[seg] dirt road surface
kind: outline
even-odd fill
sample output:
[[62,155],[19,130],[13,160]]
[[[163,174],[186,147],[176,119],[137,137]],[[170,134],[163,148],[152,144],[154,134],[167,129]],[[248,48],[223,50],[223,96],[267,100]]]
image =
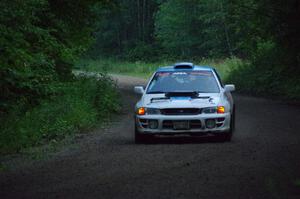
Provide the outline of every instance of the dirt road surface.
[[115,118],[111,126],[106,129],[101,129],[86,135],[79,142],[76,148],[67,147],[50,158],[45,160],[35,160],[32,164],[16,165],[16,169],[0,172],[0,198],[98,198],[102,199],[111,198],[118,198],[122,199],[131,198],[151,199],[156,198],[227,198],[231,199],[238,198],[244,199],[265,198],[300,198],[300,107],[282,102],[235,95],[236,107],[236,131],[231,142],[218,142],[214,139],[165,138],[156,140],[157,143],[134,145],[133,122],[133,107],[138,98],[132,91],[134,85],[142,85],[146,82],[141,79],[123,76],[113,76],[118,80],[123,101],[123,109],[121,114]]

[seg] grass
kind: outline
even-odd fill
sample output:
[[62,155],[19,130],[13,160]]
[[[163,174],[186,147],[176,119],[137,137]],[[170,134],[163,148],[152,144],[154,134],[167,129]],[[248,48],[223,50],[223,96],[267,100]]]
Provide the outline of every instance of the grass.
[[[77,62],[77,68],[85,71],[102,72],[116,74],[121,74],[140,77],[149,78],[152,74],[158,67],[163,66],[173,65],[175,63],[172,61],[168,61],[148,63],[138,61],[136,62],[120,61],[112,59],[108,59],[86,60],[87,59]],[[218,60],[206,59],[193,63],[199,65],[208,65],[214,67],[219,72],[223,79],[226,79],[231,70],[234,70],[241,62],[239,59],[233,58],[232,59]]]
[[77,67],[80,69],[85,71],[100,72],[115,74],[121,74],[133,76],[146,78],[150,77],[153,72],[160,66],[170,65],[171,64],[167,62],[163,63],[148,63],[136,61],[136,62],[121,61],[110,59],[99,59],[97,60],[82,60],[77,63]]
[[113,81],[106,76],[102,75],[101,77],[96,79],[92,78],[78,77],[74,81],[62,83],[58,83],[51,86],[54,94],[45,99],[41,100],[37,106],[24,111],[24,104],[20,103],[14,107],[14,108],[5,118],[1,118],[0,135],[0,154],[4,154],[18,152],[29,147],[38,146],[47,143],[55,142],[64,138],[69,135],[84,131],[93,127],[100,122],[107,120],[112,113],[117,112],[119,108],[118,95]]
[[[198,61],[194,61],[194,64],[201,65],[207,65],[216,68],[224,82],[225,83],[231,83],[235,84],[238,92],[256,96],[271,97],[275,97],[281,99],[286,99],[298,101],[300,98],[300,78],[298,74],[285,73],[286,69],[283,67],[273,67],[275,68],[260,67],[243,60],[236,58],[229,58],[220,60],[212,59],[203,59]],[[77,66],[80,70],[117,74],[121,74],[145,78],[149,78],[154,71],[160,66],[174,65],[175,61],[166,61],[150,63],[142,62],[136,62],[120,61],[112,59],[85,60],[78,61]]]

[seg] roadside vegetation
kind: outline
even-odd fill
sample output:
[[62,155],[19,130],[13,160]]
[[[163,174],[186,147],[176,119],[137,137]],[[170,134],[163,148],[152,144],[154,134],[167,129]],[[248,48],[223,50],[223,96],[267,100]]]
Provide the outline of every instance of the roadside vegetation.
[[[131,62],[129,61],[124,61],[116,59],[109,59],[105,58],[103,59],[84,59],[77,62],[76,68],[85,71],[94,72],[98,72],[114,74],[121,74],[140,77],[149,78],[157,68],[165,66],[172,65],[176,62],[175,60],[171,61],[150,62],[140,61]],[[198,65],[211,66],[215,67],[218,71],[222,78],[227,79],[229,74],[242,64],[241,60],[237,58],[227,58],[229,59],[219,60],[208,59],[200,60],[194,60],[193,63]]]
[[17,152],[25,148],[38,145],[45,144],[52,140],[58,141],[64,138],[68,135],[86,131],[99,124],[108,120],[112,114],[116,113],[119,109],[118,94],[114,82],[104,75],[98,78],[75,77],[73,81],[65,83],[59,83],[51,85],[52,95],[46,99],[40,100],[38,104],[29,109],[24,102],[20,101],[19,104],[14,105],[12,110],[7,114],[5,118],[1,118],[0,135],[0,145],[1,153],[6,153]]
[[118,96],[114,82],[103,74],[98,80],[81,77],[76,77],[72,74],[73,64],[89,47],[93,41],[92,33],[98,18],[94,11],[100,4],[105,6],[105,1],[93,0],[81,0],[77,1],[65,0],[60,1],[52,0],[28,0],[24,1],[14,0],[0,0],[0,106],[0,154],[14,153],[26,148],[48,143],[53,140],[60,140],[68,135],[84,131],[108,119],[110,115],[118,110]]

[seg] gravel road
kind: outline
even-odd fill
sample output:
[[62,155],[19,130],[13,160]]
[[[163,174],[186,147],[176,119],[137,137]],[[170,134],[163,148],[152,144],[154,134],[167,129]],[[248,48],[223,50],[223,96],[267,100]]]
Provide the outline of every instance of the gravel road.
[[131,198],[151,199],[156,198],[227,198],[231,199],[238,198],[246,199],[263,198],[300,198],[300,106],[287,105],[283,102],[235,95],[236,107],[236,131],[231,142],[218,142],[214,139],[165,138],[156,140],[156,144],[134,144],[133,123],[133,107],[138,98],[132,91],[134,85],[142,85],[146,83],[142,79],[123,76],[113,76],[118,82],[124,103],[122,113],[116,117],[109,128],[97,130],[84,136],[79,140],[76,148],[66,147],[47,160],[36,160],[32,165],[18,165],[17,169],[0,172],[0,198],[102,198],[118,198],[122,199]]

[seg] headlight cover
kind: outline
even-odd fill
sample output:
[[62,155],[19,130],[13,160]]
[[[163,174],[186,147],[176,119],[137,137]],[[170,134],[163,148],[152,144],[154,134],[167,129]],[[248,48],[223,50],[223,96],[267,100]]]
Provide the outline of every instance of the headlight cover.
[[156,108],[146,108],[146,114],[151,115],[155,115],[160,114],[160,110]]
[[208,114],[212,114],[217,112],[217,107],[209,107],[205,108],[201,111],[204,113]]
[[225,112],[225,107],[223,106],[219,106],[215,107],[208,107],[203,109],[202,112],[202,113],[211,114],[217,113],[220,114],[224,114]]

